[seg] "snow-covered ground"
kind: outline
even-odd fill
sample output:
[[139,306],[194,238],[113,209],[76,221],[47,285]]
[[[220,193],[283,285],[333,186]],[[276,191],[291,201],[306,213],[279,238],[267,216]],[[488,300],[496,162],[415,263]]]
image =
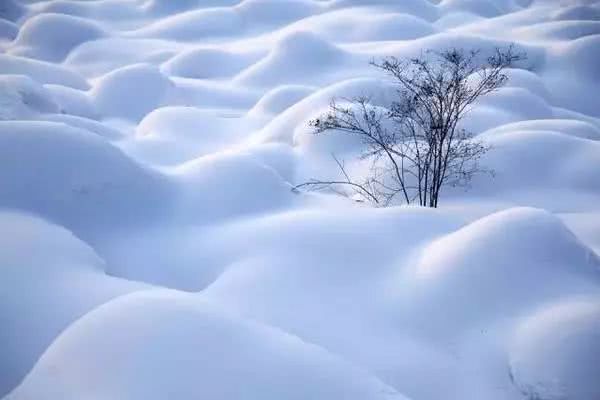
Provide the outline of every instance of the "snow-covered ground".
[[[599,400],[600,395],[600,0],[73,0],[30,2],[0,1],[0,397],[9,400],[161,400],[165,399],[366,400]],[[367,63],[375,57],[416,55],[425,49],[488,48],[514,43],[528,55],[527,61],[511,71],[508,85],[480,102],[463,123],[493,148],[481,162],[497,174],[475,178],[470,191],[447,190],[438,209],[398,206],[378,210],[333,195],[293,193],[289,188],[312,177],[330,177],[338,173],[331,152],[345,159],[350,169],[361,144],[344,135],[312,136],[306,122],[325,110],[332,97],[375,93],[374,102],[386,102],[394,86]]]

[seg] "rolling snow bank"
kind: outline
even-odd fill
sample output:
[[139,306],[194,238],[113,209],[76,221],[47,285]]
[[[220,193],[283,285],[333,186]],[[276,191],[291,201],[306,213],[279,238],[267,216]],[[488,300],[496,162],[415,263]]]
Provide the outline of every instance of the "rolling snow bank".
[[83,235],[104,226],[121,225],[157,216],[168,206],[171,193],[168,182],[161,176],[140,166],[98,135],[86,130],[71,127],[62,123],[29,121],[1,121],[0,126],[0,178],[3,183],[0,189],[0,206],[20,209],[43,216]]
[[240,118],[223,113],[221,114],[192,107],[164,107],[158,108],[146,115],[136,128],[136,140],[129,145],[132,151],[136,149],[144,151],[153,163],[176,165],[206,155],[225,150],[243,139],[240,124],[249,128],[256,123],[250,118]]
[[[469,328],[472,323],[480,325],[489,323],[486,319],[490,316],[495,319],[498,315],[509,316],[554,298],[597,290],[600,279],[600,261],[596,255],[580,243],[558,218],[540,210],[530,209],[508,209],[480,219],[451,234],[436,240],[423,249],[415,268],[413,277],[402,293],[413,303],[403,302],[412,311],[411,320],[422,320],[426,332],[440,332],[446,339],[454,330],[462,331]],[[532,287],[532,283],[540,276],[544,277]],[[439,314],[437,318],[430,317],[435,313]],[[514,254],[519,254],[519,258],[514,260]],[[463,290],[464,286],[470,288],[468,292]]]
[[600,386],[594,372],[600,352],[600,309],[597,296],[572,300],[549,307],[524,320],[518,328],[510,352],[511,377],[525,396],[552,399],[568,398],[579,399],[592,399],[600,397]]
[[406,399],[393,390],[372,377],[321,349],[297,338],[268,327],[225,314],[213,306],[193,301],[190,295],[165,292],[149,293],[121,297],[94,310],[71,326],[47,351],[22,386],[7,398],[15,400],[41,396],[75,399],[92,396],[135,399],[162,399],[173,396],[182,399],[196,399],[200,397],[243,399],[250,397],[304,399]]
[[[0,286],[2,301],[0,308],[0,321],[3,327],[0,333],[0,360],[0,388],[7,388],[16,386],[54,339],[71,323],[98,305],[123,294],[146,288],[143,284],[124,280],[106,275],[104,263],[92,249],[64,228],[50,224],[39,218],[15,212],[1,212],[0,217],[0,260],[2,275]],[[25,298],[21,297],[22,292],[28,294]]]
[[[107,74],[100,79],[91,91],[92,98],[100,112],[107,116],[132,120],[137,122],[154,109],[166,103],[173,86],[172,82],[154,66],[142,64],[136,64],[118,69]],[[131,96],[134,92],[140,98],[132,102]]]
[[[124,399],[209,398],[481,400],[597,400],[600,318],[600,179],[600,110],[596,101],[599,85],[600,2],[593,0],[554,1],[531,0],[343,0],[27,1],[5,0],[0,7],[0,398],[8,400],[106,398]],[[397,86],[367,64],[383,56],[415,57],[427,49],[478,48],[485,52],[513,43],[529,57],[510,70],[507,86],[478,102],[461,123],[492,148],[479,162],[495,174],[476,176],[469,191],[447,187],[439,210],[408,207],[376,209],[327,193],[292,193],[291,187],[308,179],[340,176],[333,153],[354,176],[366,173],[367,163],[356,158],[364,143],[340,132],[314,136],[306,123],[326,110],[332,98],[369,95],[374,106],[385,107],[396,95]]]
[[103,30],[94,23],[81,18],[60,14],[44,13],[28,19],[20,28],[18,34],[11,47],[11,53],[18,55],[50,61],[62,61],[69,52],[78,45],[85,42],[97,39],[105,35]]

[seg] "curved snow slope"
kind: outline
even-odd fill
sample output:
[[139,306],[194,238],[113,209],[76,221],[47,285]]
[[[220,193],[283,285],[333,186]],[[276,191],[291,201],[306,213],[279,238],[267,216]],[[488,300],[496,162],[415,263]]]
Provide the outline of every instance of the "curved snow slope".
[[[596,0],[159,0],[47,1],[3,0],[0,6],[0,394],[11,400],[52,397],[68,399],[259,398],[466,400],[597,400],[598,310],[600,306],[600,178],[600,110],[597,99],[600,88],[600,2]],[[469,191],[446,187],[438,210],[397,206],[378,210],[329,193],[295,193],[290,188],[312,178],[341,178],[333,153],[356,178],[367,174],[369,161],[356,158],[365,144],[341,132],[314,136],[307,122],[326,110],[332,98],[369,95],[374,106],[387,107],[398,87],[368,64],[384,56],[413,57],[428,49],[481,49],[484,54],[512,43],[528,57],[506,72],[510,78],[503,88],[477,102],[461,123],[492,149],[479,162],[493,173],[476,176]]]
[[11,47],[11,53],[13,54],[51,61],[61,61],[75,47],[81,43],[97,39],[105,34],[103,30],[94,23],[81,18],[60,14],[44,13],[31,18],[27,19],[24,24],[20,27],[19,32]]
[[[162,160],[171,164],[178,164],[187,160],[224,150],[243,137],[240,127],[241,118],[232,118],[226,115],[221,116],[215,115],[215,113],[192,107],[159,107],[147,115],[146,115],[136,128],[136,147],[149,151],[152,147],[154,156],[153,161],[160,164]],[[252,121],[247,119],[248,124],[243,124],[247,127],[251,126]]]
[[[105,301],[129,292],[144,289],[146,285],[109,276],[105,272],[105,264],[91,248],[64,228],[50,224],[38,218],[20,213],[4,211],[0,215],[0,269],[3,278],[0,282],[2,301],[0,305],[0,318],[3,328],[0,332],[0,387],[7,388],[16,386],[58,334],[78,318]],[[24,299],[21,293],[29,293]]]
[[[110,398],[145,399],[163,399],[174,395],[179,399],[216,398],[239,399],[255,398],[324,399],[406,399],[391,388],[321,349],[297,338],[259,324],[225,314],[217,308],[194,300],[191,296],[167,292],[149,292],[122,297],[98,308],[76,322],[49,348],[22,386],[7,398],[13,400],[44,396],[72,399],[101,396]],[[51,387],[46,387],[46,383],[51,381]]]
[[215,48],[195,48],[176,55],[163,65],[163,70],[169,74],[188,78],[205,79],[224,78],[233,76],[247,67],[260,59],[259,54],[233,52]]
[[591,400],[600,397],[600,385],[593,374],[600,352],[600,305],[596,296],[565,301],[547,308],[523,320],[519,326],[510,349],[511,377],[526,396],[551,399],[568,398]]
[[[596,290],[600,282],[600,261],[595,254],[583,246],[558,218],[540,210],[532,209],[511,209],[487,216],[449,235],[434,241],[423,249],[416,265],[410,287],[405,288],[405,294],[414,304],[402,303],[413,309],[415,319],[422,319],[428,331],[449,334],[456,329],[463,330],[471,324],[485,324],[488,316],[509,315],[549,299],[575,293]],[[543,277],[532,291],[531,284],[538,277]],[[440,312],[440,318],[428,318],[435,311]]]
[[[117,69],[103,76],[95,84],[90,94],[98,109],[104,115],[138,121],[154,109],[168,102],[169,94],[173,87],[173,83],[154,66],[143,64],[137,64]],[[140,96],[140,101],[132,102],[130,96],[133,92]]]
[[67,226],[71,229],[78,228],[80,233],[117,222],[122,225],[158,215],[168,204],[171,196],[168,184],[164,178],[140,166],[98,135],[89,131],[54,122],[14,121],[1,121],[0,126],[0,178],[3,183],[0,189],[0,206],[20,209],[39,214]]

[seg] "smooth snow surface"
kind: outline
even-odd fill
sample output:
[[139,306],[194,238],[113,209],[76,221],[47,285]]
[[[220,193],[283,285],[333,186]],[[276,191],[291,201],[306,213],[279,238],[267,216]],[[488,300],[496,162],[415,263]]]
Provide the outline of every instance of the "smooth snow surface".
[[[600,103],[600,0],[152,0],[34,1],[3,0],[0,7],[0,397],[6,400],[155,399],[233,399],[600,400]],[[493,148],[480,162],[496,174],[476,176],[469,191],[447,187],[438,210],[403,206],[375,209],[332,194],[294,193],[290,188],[309,179],[338,177],[332,152],[358,177],[366,169],[357,157],[363,143],[340,133],[312,136],[306,122],[326,110],[331,98],[370,94],[373,104],[384,107],[394,97],[395,85],[368,65],[370,60],[386,56],[412,57],[428,49],[458,48],[489,50],[513,43],[529,57],[508,71],[509,81],[502,89],[479,101],[461,123]]]

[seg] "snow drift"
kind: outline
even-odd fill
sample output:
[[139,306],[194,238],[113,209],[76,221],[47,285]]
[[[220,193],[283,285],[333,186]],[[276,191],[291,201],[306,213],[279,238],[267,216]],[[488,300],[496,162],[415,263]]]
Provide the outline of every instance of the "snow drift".
[[[8,400],[105,398],[126,399],[203,398],[485,400],[597,400],[600,395],[597,374],[600,291],[600,179],[600,110],[596,99],[599,89],[600,3],[595,0],[552,1],[532,0],[343,0],[27,1],[5,0],[0,8],[0,398]],[[329,193],[295,193],[290,188],[309,179],[340,176],[334,153],[352,174],[364,174],[366,162],[356,159],[364,143],[345,134],[313,135],[306,123],[327,109],[331,99],[367,95],[373,104],[383,108],[396,96],[396,84],[369,66],[368,61],[386,56],[415,57],[427,50],[454,47],[489,51],[512,43],[528,57],[508,71],[509,79],[504,88],[480,100],[460,124],[492,148],[479,162],[495,176],[478,175],[469,191],[447,187],[438,210],[399,206],[378,210]]]

